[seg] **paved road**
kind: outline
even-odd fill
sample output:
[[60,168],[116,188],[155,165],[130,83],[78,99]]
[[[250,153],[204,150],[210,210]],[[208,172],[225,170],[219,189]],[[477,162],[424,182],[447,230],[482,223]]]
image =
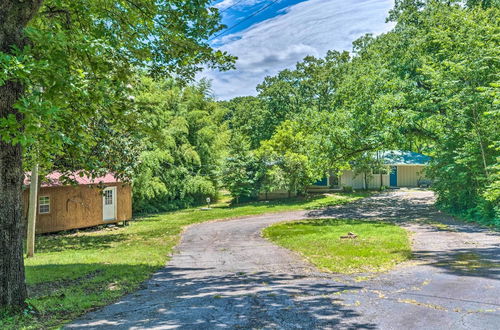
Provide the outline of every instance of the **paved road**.
[[[149,328],[208,329],[212,328],[247,329],[298,329],[500,329],[500,234],[457,223],[432,208],[433,194],[427,191],[395,191],[368,198],[349,205],[314,211],[303,211],[248,217],[232,220],[199,224],[188,229],[169,264],[150,279],[142,290],[124,297],[120,302],[88,314],[68,326],[70,328],[119,328],[128,329]],[[391,272],[356,281],[356,276],[343,276],[320,273],[291,252],[272,244],[260,236],[261,230],[270,224],[286,220],[326,217],[369,219],[382,219],[396,222],[412,232],[415,260],[401,265]],[[449,224],[445,231],[427,222],[436,220]]]

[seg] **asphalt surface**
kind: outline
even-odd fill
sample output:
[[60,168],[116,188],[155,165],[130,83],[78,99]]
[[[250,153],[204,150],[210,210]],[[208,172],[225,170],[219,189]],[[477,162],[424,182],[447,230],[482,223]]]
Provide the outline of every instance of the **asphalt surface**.
[[[434,199],[431,192],[401,190],[378,195],[347,205],[312,211],[299,211],[248,217],[224,221],[203,223],[188,228],[168,265],[153,276],[140,291],[124,297],[119,302],[88,314],[68,325],[67,328],[104,329],[139,329],[143,328],[168,329],[206,329],[217,328],[242,329],[500,329],[500,234],[457,222],[439,212],[432,206]],[[412,232],[414,260],[400,265],[388,273],[345,276],[321,273],[292,253],[273,244],[261,237],[261,230],[271,224],[285,220],[329,217],[393,221]],[[447,226],[435,226],[435,220]]]

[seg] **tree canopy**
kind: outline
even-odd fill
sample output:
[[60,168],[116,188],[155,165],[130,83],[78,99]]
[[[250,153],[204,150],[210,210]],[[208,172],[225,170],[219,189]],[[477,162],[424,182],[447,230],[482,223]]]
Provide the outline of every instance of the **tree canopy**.
[[[254,148],[259,148],[262,162],[273,160],[277,166],[284,167],[284,160],[293,155],[303,167],[288,168],[286,176],[290,179],[294,174],[301,178],[300,188],[314,182],[328,171],[348,168],[355,163],[362,163],[368,153],[380,150],[399,149],[424,153],[434,157],[426,173],[433,179],[433,187],[438,197],[438,205],[452,213],[491,224],[500,224],[500,202],[498,195],[500,128],[499,108],[500,28],[500,7],[498,1],[433,1],[399,0],[387,18],[397,24],[392,30],[376,37],[369,35],[364,36],[354,42],[352,54],[331,51],[323,58],[307,57],[293,69],[287,69],[272,77],[267,77],[258,87],[258,96],[252,99],[252,107],[248,106],[247,100],[237,98],[230,101],[231,124],[249,137]],[[251,124],[238,122],[248,112],[261,129],[258,134],[247,128]],[[280,175],[276,182],[283,182]]]
[[212,48],[208,42],[209,37],[223,28],[218,10],[210,7],[209,0],[192,1],[104,0],[79,1],[55,0],[35,0],[23,1],[5,0],[0,3],[0,199],[0,250],[5,251],[0,257],[0,306],[22,307],[26,296],[22,254],[22,236],[21,195],[24,170],[33,163],[39,163],[46,172],[54,168],[66,170],[84,169],[93,175],[110,170],[124,177],[139,150],[134,149],[134,134],[130,129],[131,87],[136,76],[145,74],[155,77],[175,76],[177,80],[190,80],[204,65],[224,70],[233,67],[234,58],[223,52]]

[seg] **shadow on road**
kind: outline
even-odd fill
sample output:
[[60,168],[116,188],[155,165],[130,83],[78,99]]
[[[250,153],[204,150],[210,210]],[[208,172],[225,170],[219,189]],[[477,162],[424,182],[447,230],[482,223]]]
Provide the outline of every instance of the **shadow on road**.
[[128,328],[151,328],[202,329],[223,327],[234,328],[326,328],[346,327],[360,329],[375,329],[377,325],[370,323],[357,323],[354,319],[360,315],[355,310],[340,304],[327,295],[359,290],[357,286],[344,285],[326,280],[322,282],[308,280],[307,276],[261,272],[255,273],[217,274],[207,275],[212,270],[205,268],[194,269],[167,267],[154,276],[145,289],[123,298],[119,304],[110,306],[96,313],[86,316],[91,322],[82,320],[70,326],[70,328],[90,327],[95,328],[119,327]]
[[[419,267],[420,263],[362,282],[358,282],[303,272],[295,273],[297,267],[271,259],[280,255],[270,250],[268,258],[255,256],[257,250],[247,254],[230,253],[231,249],[270,249],[267,245],[259,246],[259,240],[254,240],[254,245],[233,245],[245,239],[251,241],[259,228],[277,219],[269,217],[236,220],[228,230],[223,223],[211,232],[211,240],[192,241],[184,246],[184,253],[177,257],[177,261],[157,272],[142,290],[122,298],[119,302],[87,315],[68,327],[73,328],[156,328],[201,329],[223,328],[236,329],[315,329],[319,328],[374,329],[384,325],[391,328],[406,328],[412,319],[416,328],[425,328],[422,323],[437,328],[463,321],[466,316],[477,329],[496,323],[495,314],[462,314],[456,311],[482,310],[491,306],[497,295],[495,285],[485,295],[483,289],[500,276],[500,246],[496,244],[499,234],[477,226],[461,223],[435,209],[432,193],[407,194],[403,192],[392,192],[378,195],[346,205],[317,210],[292,212],[283,216],[284,220],[318,217],[318,225],[326,218],[335,218],[392,222],[407,228],[418,228],[418,247],[414,251],[414,257],[428,267]],[[204,259],[207,242],[214,242],[226,235],[233,239],[223,239],[216,255],[208,261]],[[245,256],[255,262],[240,262],[235,256]],[[182,267],[182,265],[204,265],[204,267]],[[201,230],[196,235],[208,233]],[[234,268],[240,272],[229,273]],[[257,256],[267,256],[263,252]]]
[[480,248],[458,249],[454,249],[446,251],[414,251],[414,255],[415,259],[423,261],[428,265],[444,270],[448,274],[463,276],[467,276],[480,277],[494,279],[500,279],[500,245],[490,248]]
[[[377,221],[382,220],[405,226],[420,224],[427,225],[426,232],[441,232],[453,235],[453,233],[480,233],[486,236],[500,238],[500,233],[493,231],[489,228],[469,224],[456,220],[452,217],[440,212],[433,206],[434,200],[433,195],[413,195],[409,198],[403,198],[392,193],[386,193],[352,203],[347,206],[334,207],[308,212],[307,217],[356,219],[368,221]],[[495,247],[483,248],[472,247],[468,248],[447,249],[443,251],[421,250],[413,251],[414,258],[421,261],[428,265],[444,270],[446,273],[461,276],[472,276],[496,279],[500,278],[500,245],[496,243]]]
[[379,195],[357,201],[344,206],[332,207],[308,212],[308,217],[329,217],[353,219],[378,220],[382,219],[388,221],[396,222],[400,224],[405,222],[414,223],[417,221],[429,220],[435,216],[448,217],[440,214],[432,205],[433,201],[432,195],[417,196],[413,196],[409,199],[401,198],[396,195],[389,193],[384,193]]

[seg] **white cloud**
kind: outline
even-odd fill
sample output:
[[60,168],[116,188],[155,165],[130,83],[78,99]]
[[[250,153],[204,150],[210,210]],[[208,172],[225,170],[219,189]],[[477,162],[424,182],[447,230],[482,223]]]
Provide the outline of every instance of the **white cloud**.
[[214,7],[219,9],[222,10],[227,8],[233,5],[238,0],[224,0],[214,5]]
[[232,6],[238,7],[249,6],[265,1],[266,0],[244,0],[240,1],[236,0],[224,0],[214,5],[213,7],[217,8],[220,10],[224,10]]
[[212,79],[213,89],[217,97],[221,99],[227,99],[237,96],[256,94],[255,88],[267,75],[274,75],[281,70],[292,67],[307,55],[324,56],[327,50],[333,49],[340,50],[352,50],[352,41],[367,33],[379,34],[387,31],[393,26],[384,22],[389,10],[393,5],[393,0],[309,0],[287,8],[283,14],[256,24],[243,31],[228,36],[221,40],[223,44],[221,49],[239,57],[236,64],[237,69],[229,72],[207,71],[200,75]]

